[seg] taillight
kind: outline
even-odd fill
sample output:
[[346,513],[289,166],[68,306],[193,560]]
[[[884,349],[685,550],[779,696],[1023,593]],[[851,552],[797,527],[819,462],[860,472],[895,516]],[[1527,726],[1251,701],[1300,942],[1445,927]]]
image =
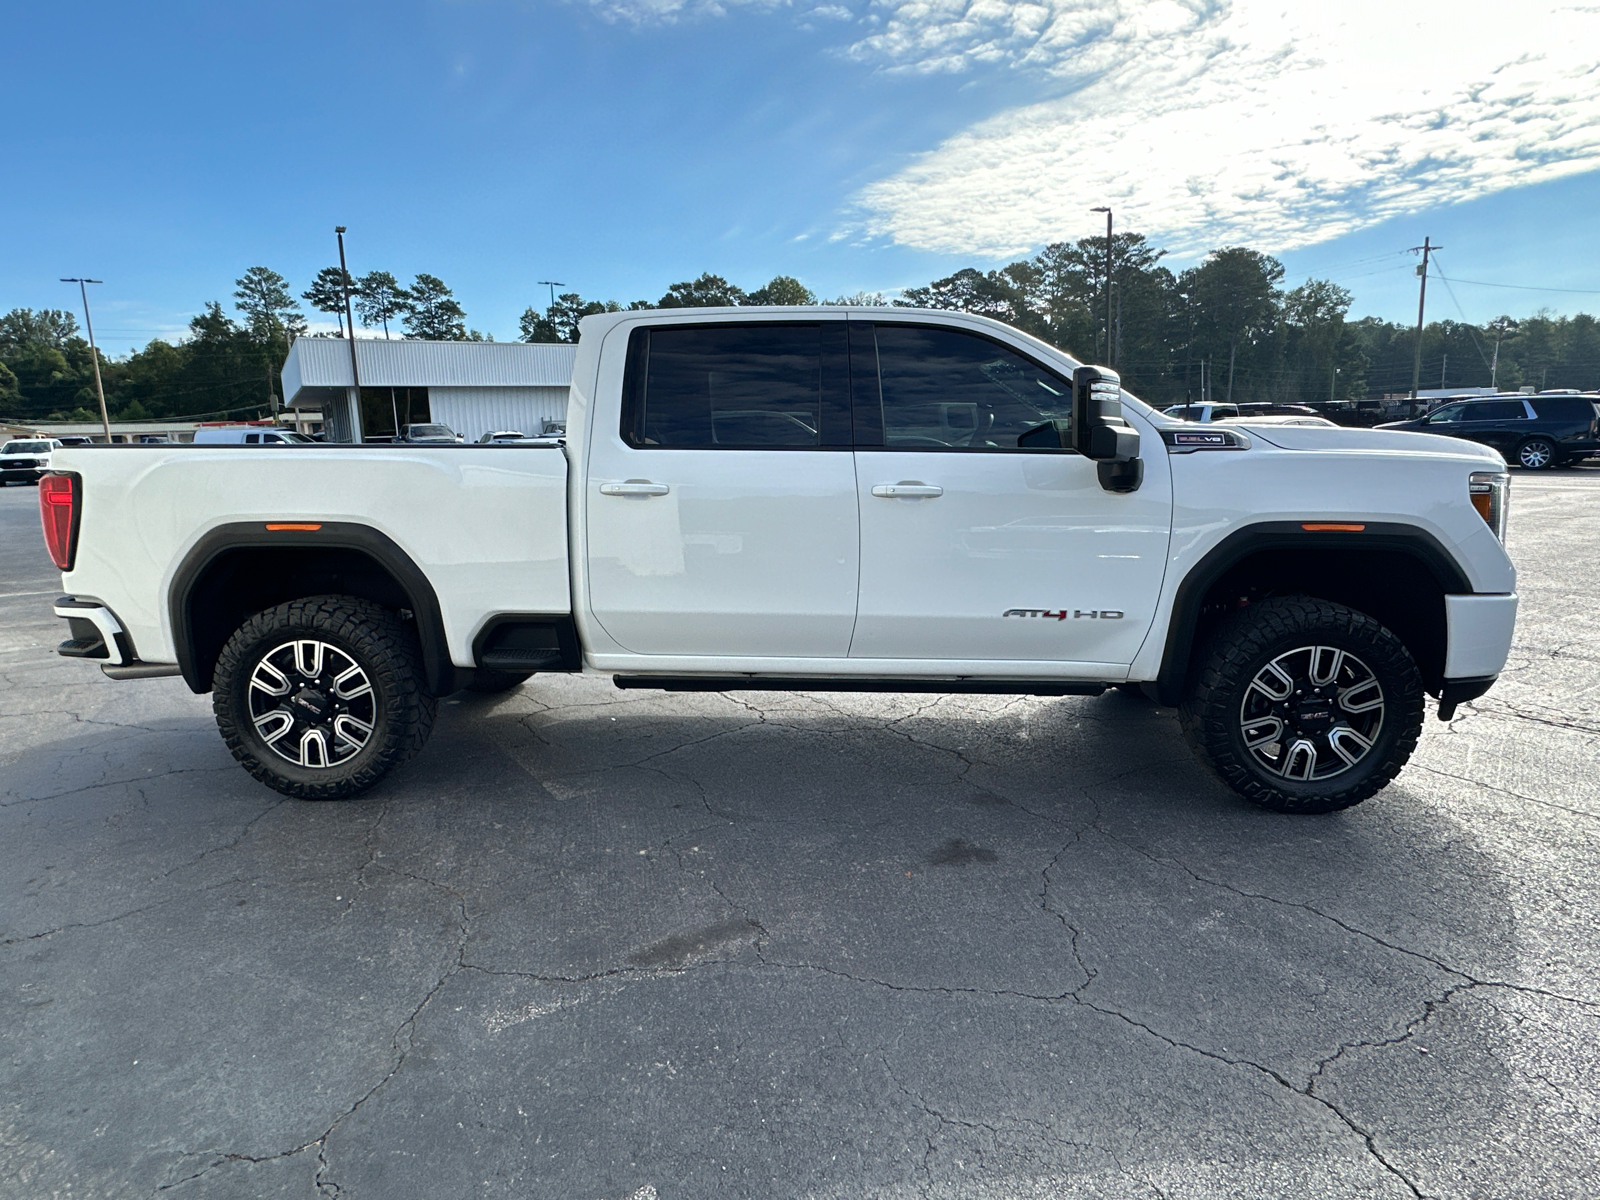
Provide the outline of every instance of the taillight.
[[1507,472],[1472,472],[1469,477],[1469,496],[1475,508],[1495,533],[1504,542],[1506,530],[1510,478]]
[[58,568],[64,572],[71,571],[75,554],[79,520],[79,480],[77,476],[66,474],[47,474],[40,478],[38,491],[44,537],[48,551]]

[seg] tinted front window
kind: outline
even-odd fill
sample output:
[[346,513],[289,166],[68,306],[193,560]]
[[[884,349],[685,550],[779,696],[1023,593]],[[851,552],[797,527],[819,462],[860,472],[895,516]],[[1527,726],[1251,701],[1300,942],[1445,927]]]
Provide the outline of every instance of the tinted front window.
[[1457,423],[1463,420],[1466,406],[1462,405],[1451,405],[1436,411],[1427,417],[1429,424],[1438,424]]
[[1067,381],[1014,352],[983,337],[940,327],[879,323],[876,329],[884,445],[903,448],[1016,449],[1018,436],[1048,420],[1070,418],[1072,388]]
[[783,325],[764,322],[726,326],[670,326],[641,331],[630,372],[642,372],[642,379],[631,379],[623,435],[633,446],[671,448],[807,448],[821,446],[823,334],[820,325]]

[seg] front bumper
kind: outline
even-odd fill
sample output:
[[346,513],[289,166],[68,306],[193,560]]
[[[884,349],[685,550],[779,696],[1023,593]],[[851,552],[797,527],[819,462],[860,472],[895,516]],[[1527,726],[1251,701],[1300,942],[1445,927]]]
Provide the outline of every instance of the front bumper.
[[0,470],[0,482],[9,483],[37,483],[45,473],[46,468],[6,468]]
[[1439,698],[1438,715],[1443,722],[1451,720],[1458,705],[1478,698],[1490,689],[1505,666],[1513,639],[1518,600],[1516,593],[1495,594],[1446,595],[1445,600],[1448,638],[1443,682]]

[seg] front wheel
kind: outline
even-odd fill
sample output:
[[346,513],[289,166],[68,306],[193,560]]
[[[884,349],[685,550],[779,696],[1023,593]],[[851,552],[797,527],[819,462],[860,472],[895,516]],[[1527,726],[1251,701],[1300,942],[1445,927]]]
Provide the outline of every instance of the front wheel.
[[416,633],[385,608],[352,596],[323,596],[292,601],[255,615],[238,629],[223,648],[215,670],[213,704],[218,727],[235,758],[258,780],[288,796],[315,800],[345,799],[360,794],[421,749],[432,730],[437,700],[427,691]]
[[1216,632],[1195,673],[1181,713],[1184,732],[1194,749],[1220,778],[1249,801],[1272,811],[1301,814],[1328,813],[1360,803],[1388,784],[1408,760],[1417,743],[1423,719],[1423,686],[1416,663],[1399,638],[1371,617],[1344,606],[1307,596],[1268,599],[1236,613]]
[[1517,452],[1517,461],[1520,466],[1529,470],[1540,470],[1552,467],[1556,462],[1556,449],[1552,442],[1544,438],[1532,438],[1521,444]]

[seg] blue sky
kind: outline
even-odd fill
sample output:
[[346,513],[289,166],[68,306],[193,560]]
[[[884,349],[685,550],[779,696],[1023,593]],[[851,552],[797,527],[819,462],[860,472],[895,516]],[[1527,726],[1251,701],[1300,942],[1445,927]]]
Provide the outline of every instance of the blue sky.
[[[1210,246],[1244,243],[1278,253],[1294,282],[1314,273],[1353,289],[1356,313],[1415,319],[1414,260],[1402,251],[1432,235],[1453,289],[1430,286],[1430,318],[1600,309],[1600,12],[1550,4],[1514,24],[1437,0],[1346,0],[1335,16],[1289,15],[1262,0],[1050,0],[1023,6],[984,0],[721,0],[402,0],[388,4],[86,4],[10,5],[0,94],[12,116],[0,206],[0,308],[77,306],[61,275],[92,274],[99,340],[113,353],[180,332],[204,300],[231,302],[232,280],[255,263],[283,272],[299,292],[335,255],[333,225],[346,224],[353,272],[436,273],[455,289],[474,327],[506,340],[552,278],[590,298],[657,299],[669,283],[711,270],[749,288],[791,273],[825,296],[916,285],[965,265],[996,266],[1049,240],[1094,234],[1104,201],[1185,266]],[[1418,73],[1417,30],[1433,29]]]

